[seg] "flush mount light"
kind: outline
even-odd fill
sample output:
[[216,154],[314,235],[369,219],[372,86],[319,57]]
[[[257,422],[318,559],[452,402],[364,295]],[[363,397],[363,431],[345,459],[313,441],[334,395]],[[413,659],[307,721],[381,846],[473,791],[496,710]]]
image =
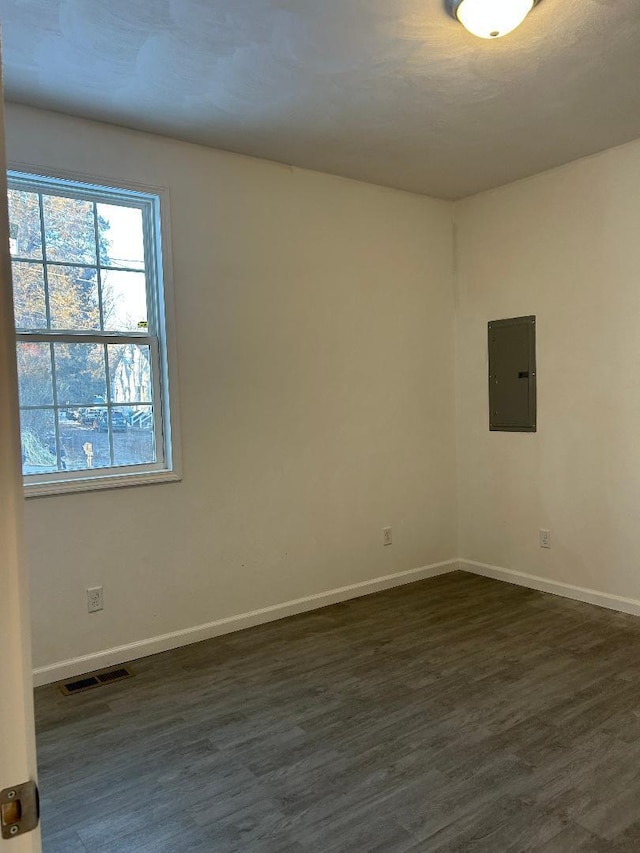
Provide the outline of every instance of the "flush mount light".
[[515,30],[524,20],[539,0],[446,0],[446,5],[449,13],[461,23],[471,33],[481,38],[492,39],[501,37]]

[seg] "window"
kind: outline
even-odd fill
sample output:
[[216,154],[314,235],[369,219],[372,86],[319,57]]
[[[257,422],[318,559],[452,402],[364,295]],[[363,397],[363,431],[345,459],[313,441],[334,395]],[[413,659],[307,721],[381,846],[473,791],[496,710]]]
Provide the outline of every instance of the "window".
[[23,471],[27,495],[144,482],[173,477],[169,391],[161,253],[159,196],[145,192],[109,188],[9,171],[9,211],[20,404]]

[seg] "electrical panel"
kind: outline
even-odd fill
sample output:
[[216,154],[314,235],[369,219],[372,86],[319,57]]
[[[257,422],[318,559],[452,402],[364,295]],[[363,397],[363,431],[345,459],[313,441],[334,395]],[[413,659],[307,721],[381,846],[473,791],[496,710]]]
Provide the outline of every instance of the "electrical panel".
[[536,432],[536,346],[535,342],[536,316],[527,316],[488,322],[489,386],[489,409],[490,431]]

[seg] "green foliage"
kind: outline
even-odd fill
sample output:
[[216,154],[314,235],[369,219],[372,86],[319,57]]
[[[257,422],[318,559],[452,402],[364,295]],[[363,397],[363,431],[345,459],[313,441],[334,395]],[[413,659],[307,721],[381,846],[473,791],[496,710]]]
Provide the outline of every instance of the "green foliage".
[[42,466],[47,468],[56,467],[56,458],[44,444],[39,436],[35,432],[30,429],[22,430],[21,438],[23,452],[30,465]]

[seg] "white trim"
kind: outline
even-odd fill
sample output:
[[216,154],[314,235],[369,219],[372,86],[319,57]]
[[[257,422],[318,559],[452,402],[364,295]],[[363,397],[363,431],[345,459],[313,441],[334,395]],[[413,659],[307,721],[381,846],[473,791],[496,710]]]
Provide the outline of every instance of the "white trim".
[[[31,499],[55,495],[120,488],[126,488],[179,481],[183,478],[179,472],[163,469],[141,473],[99,475],[83,479],[79,478],[66,480],[59,479],[50,481],[24,485],[24,495],[26,499]],[[117,470],[110,467],[109,471]],[[91,469],[97,471],[101,469]]]
[[452,559],[323,592],[242,614],[221,619],[201,625],[119,646],[95,653],[61,661],[33,669],[34,686],[39,686],[82,674],[116,664],[120,664],[168,650],[273,621],[379,591],[459,570],[459,561]]
[[640,616],[640,600],[632,599],[564,583],[533,575],[470,560],[462,559],[459,564],[460,570],[469,572],[513,584],[606,608],[612,610]]
[[54,181],[57,180],[84,183],[90,187],[107,188],[112,188],[125,191],[132,191],[149,195],[161,194],[168,191],[167,187],[161,186],[154,186],[134,180],[130,180],[80,171],[65,169],[57,169],[53,167],[30,163],[17,160],[10,160],[7,164],[7,171],[21,173],[32,176],[40,177]]

